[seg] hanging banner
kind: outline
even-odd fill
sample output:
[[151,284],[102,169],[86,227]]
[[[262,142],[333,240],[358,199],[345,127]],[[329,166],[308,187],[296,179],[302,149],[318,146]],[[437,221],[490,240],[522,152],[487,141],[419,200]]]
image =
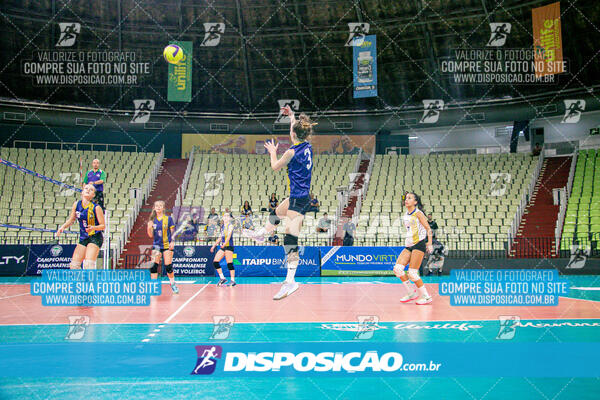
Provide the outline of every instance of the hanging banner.
[[[182,133],[182,157],[195,146],[197,151],[203,153],[230,154],[267,154],[264,144],[268,140],[274,140],[279,143],[278,154],[283,154],[292,144],[288,133],[276,136],[266,135],[253,135],[237,134],[233,135],[221,134]],[[375,135],[366,134],[364,135],[312,135],[309,140],[313,148],[314,154],[336,155],[347,154],[358,154],[361,148],[365,153],[371,153],[375,145]]]
[[560,2],[556,2],[545,6],[532,9],[532,16],[535,58],[534,68],[536,77],[556,74],[565,72],[565,64],[563,61],[563,52],[561,34]]
[[354,87],[353,98],[377,97],[377,64],[376,39],[376,35],[367,35],[364,39],[361,45],[353,46],[353,73]]
[[169,43],[178,45],[183,51],[184,56],[181,62],[176,65],[172,64],[168,64],[168,101],[187,102],[191,102],[192,76],[192,64],[193,42],[189,41],[173,41]]

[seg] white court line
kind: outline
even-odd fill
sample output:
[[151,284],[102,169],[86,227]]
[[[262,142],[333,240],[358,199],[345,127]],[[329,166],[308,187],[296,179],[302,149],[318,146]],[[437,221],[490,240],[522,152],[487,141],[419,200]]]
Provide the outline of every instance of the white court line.
[[183,304],[172,314],[164,321],[164,324],[167,324],[181,311],[197,296],[208,286],[211,284],[207,283],[201,288],[190,298]]
[[5,297],[1,297],[0,300],[8,299],[10,298],[26,295],[31,294],[28,292],[26,293],[25,293],[14,295],[9,296]]
[[[387,320],[379,321],[379,323],[420,323],[461,322],[487,322],[492,321],[499,322],[498,318],[490,319],[472,319],[450,320],[445,319],[435,320],[399,320],[395,321]],[[316,324],[339,323],[358,323],[357,320],[330,320],[326,321],[289,321],[277,322],[274,324]],[[530,318],[522,321],[547,321],[570,320],[584,321],[587,320],[600,320],[600,317],[583,317],[565,318],[561,317],[555,318]],[[42,324],[34,323],[12,324],[4,324],[0,323],[0,327],[21,326],[53,326],[64,325],[69,326],[69,323],[46,323]],[[246,321],[236,322],[236,324],[273,324],[275,323],[262,321]],[[197,324],[214,325],[214,322],[210,321],[204,322],[191,321],[187,322],[180,322],[176,324]],[[126,325],[151,325],[156,324],[145,322],[141,323],[137,322],[127,322]],[[118,325],[117,323],[111,322],[98,322],[89,325]]]

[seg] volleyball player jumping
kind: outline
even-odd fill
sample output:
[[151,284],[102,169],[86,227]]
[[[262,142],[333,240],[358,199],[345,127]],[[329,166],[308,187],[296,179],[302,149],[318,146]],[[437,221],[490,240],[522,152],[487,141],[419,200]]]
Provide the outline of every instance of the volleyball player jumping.
[[287,217],[286,228],[284,239],[284,249],[287,259],[287,274],[286,279],[278,293],[274,296],[274,300],[279,300],[294,293],[300,287],[294,278],[299,261],[298,237],[302,227],[304,216],[310,206],[310,189],[313,161],[313,153],[312,146],[307,140],[313,130],[313,123],[308,116],[303,113],[296,119],[290,106],[283,107],[282,114],[290,116],[290,135],[293,145],[278,160],[277,156],[278,144],[268,140],[264,145],[270,156],[271,168],[276,171],[286,166],[289,180],[289,197],[280,203],[276,210],[269,217],[269,221],[266,226],[261,228],[257,231],[243,230],[243,234],[259,242],[264,242],[266,235],[270,235],[275,229],[281,218]]
[[236,286],[235,277],[235,271],[233,263],[233,254],[234,250],[233,237],[233,233],[234,227],[232,214],[226,211],[223,215],[223,222],[221,234],[213,246],[211,247],[210,252],[214,252],[215,247],[220,245],[220,248],[216,254],[213,261],[214,268],[218,272],[220,279],[217,286],[221,286],[226,284],[227,280],[224,275],[220,266],[220,262],[224,256],[226,258],[227,266],[230,272],[231,280],[230,286]]
[[152,279],[158,279],[158,267],[163,259],[163,264],[170,282],[170,285],[174,294],[179,294],[179,290],[175,283],[172,262],[173,258],[174,242],[172,238],[175,227],[172,217],[165,214],[165,205],[164,201],[156,201],[153,206],[153,210],[147,225],[147,233],[149,237],[153,238],[153,263],[150,269]]
[[[424,212],[420,197],[412,192],[406,193],[405,206],[407,210],[403,217],[403,221],[407,231],[407,236],[405,242],[405,248],[399,256],[394,267],[394,273],[403,283],[407,290],[408,294],[401,298],[401,302],[408,302],[417,298],[416,304],[421,305],[425,305],[431,303],[432,299],[419,275],[419,269],[423,259],[425,252],[433,253],[432,236],[432,232]],[[412,280],[420,294],[420,298],[417,294],[417,291],[409,285]],[[407,263],[409,267],[407,272],[406,270]]]
[[73,224],[77,220],[79,221],[80,231],[80,239],[74,251],[70,265],[71,269],[80,269],[83,261],[83,269],[95,269],[98,255],[103,242],[103,234],[102,232],[105,228],[105,221],[103,212],[100,206],[92,202],[96,192],[95,187],[90,184],[83,186],[81,194],[81,200],[74,202],[68,220],[56,231],[56,237],[59,237],[62,232]]

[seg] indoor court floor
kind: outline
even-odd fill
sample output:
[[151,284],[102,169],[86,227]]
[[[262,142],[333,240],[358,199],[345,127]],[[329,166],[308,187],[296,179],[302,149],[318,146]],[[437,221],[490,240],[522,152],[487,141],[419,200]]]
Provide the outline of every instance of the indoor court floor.
[[[179,280],[180,295],[173,295],[165,281],[159,297],[153,298],[150,307],[43,307],[40,298],[29,295],[29,278],[2,278],[0,286],[0,337],[4,375],[0,383],[0,398],[125,399],[142,395],[160,398],[247,399],[279,398],[285,393],[308,399],[398,398],[403,399],[491,399],[498,398],[525,399],[599,399],[599,378],[567,377],[572,365],[557,364],[550,367],[565,371],[564,377],[512,376],[509,371],[491,376],[438,377],[434,376],[406,377],[370,377],[366,376],[330,377],[301,376],[287,377],[244,377],[234,378],[190,375],[196,360],[194,345],[221,344],[280,343],[284,346],[301,343],[396,343],[414,349],[441,342],[452,352],[452,346],[472,343],[499,344],[503,356],[515,359],[522,344],[553,343],[589,344],[596,347],[600,336],[600,276],[569,276],[569,297],[561,297],[557,307],[450,307],[449,297],[437,295],[438,277],[424,278],[435,303],[427,306],[399,303],[404,290],[395,278],[298,278],[302,284],[297,293],[280,301],[271,300],[280,282],[272,278],[239,278],[237,287],[216,287],[215,279],[203,278]],[[126,371],[116,377],[103,373],[101,358],[88,357],[85,362],[96,363],[93,375],[74,367],[68,379],[56,371],[78,364],[78,354],[63,352],[66,346],[79,346],[82,352],[88,351],[86,345],[111,345],[145,346],[149,350],[111,371]],[[191,353],[186,365],[175,359],[169,364],[169,351],[177,352],[187,347]],[[502,316],[516,316],[520,321],[511,332],[503,332]],[[366,319],[369,329],[361,330],[359,322]],[[64,355],[73,354],[71,365]],[[499,347],[489,346],[487,351],[494,352]]]

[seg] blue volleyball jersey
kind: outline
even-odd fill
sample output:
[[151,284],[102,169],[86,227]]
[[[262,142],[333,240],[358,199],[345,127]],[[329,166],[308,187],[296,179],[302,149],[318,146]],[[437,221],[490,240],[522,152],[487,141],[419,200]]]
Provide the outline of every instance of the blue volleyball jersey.
[[80,231],[80,239],[83,240],[88,238],[93,235],[101,234],[101,231],[93,231],[88,234],[85,229],[89,226],[94,226],[99,224],[99,222],[96,213],[96,204],[90,201],[86,207],[83,206],[81,200],[78,200],[76,207],[76,217],[79,223]]
[[228,229],[231,224],[232,223],[227,223],[229,224],[223,224],[222,228],[221,229],[221,243],[224,247],[227,246],[234,246],[233,237],[233,230],[229,241],[226,241]]
[[288,177],[290,194],[290,198],[303,198],[309,196],[313,163],[313,153],[311,144],[306,141],[305,142],[297,143],[290,147],[295,152],[287,167],[288,171]]
[[156,218],[154,219],[153,224],[154,237],[153,244],[154,247],[160,249],[169,249],[169,245],[171,241],[172,237],[171,228],[175,226],[174,222],[171,216],[163,215],[160,219]]

